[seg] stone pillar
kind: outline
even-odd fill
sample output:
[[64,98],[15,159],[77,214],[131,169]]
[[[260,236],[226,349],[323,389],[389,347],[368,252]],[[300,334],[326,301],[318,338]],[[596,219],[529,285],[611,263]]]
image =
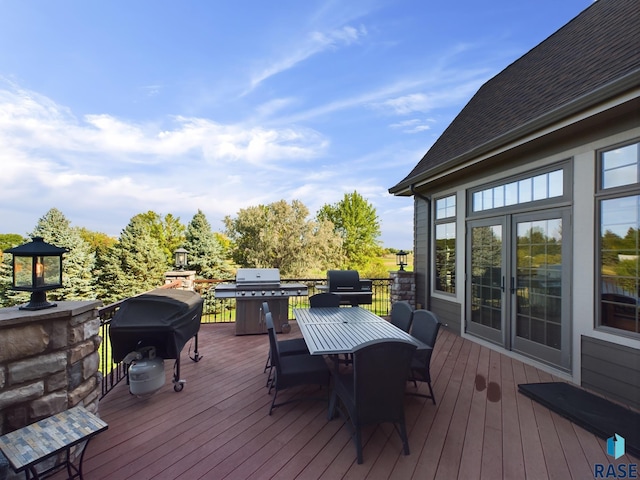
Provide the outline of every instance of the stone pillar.
[[175,281],[181,281],[181,289],[193,291],[196,271],[188,270],[182,271],[171,271],[165,273],[165,284],[169,284]]
[[390,271],[390,278],[392,279],[391,288],[391,302],[392,304],[398,301],[407,301],[411,306],[415,308],[415,279],[414,272],[404,271]]
[[20,310],[14,307],[0,309],[0,434],[7,433],[80,404],[94,413],[98,413],[98,402],[101,389],[101,378],[98,349],[103,341],[99,335],[100,323],[97,310],[101,303],[97,301],[71,302],[59,301],[56,307],[34,311]]

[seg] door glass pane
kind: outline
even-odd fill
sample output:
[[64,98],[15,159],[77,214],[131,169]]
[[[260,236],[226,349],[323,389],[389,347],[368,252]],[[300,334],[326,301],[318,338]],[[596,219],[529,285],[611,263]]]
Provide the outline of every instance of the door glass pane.
[[471,321],[497,330],[502,330],[502,283],[503,279],[502,264],[502,225],[490,226],[472,227],[471,264],[472,275],[471,284]]
[[516,336],[560,350],[561,346],[561,288],[562,260],[561,256],[562,226],[562,219],[547,219],[549,220],[519,222],[516,226],[517,239],[516,268],[517,275],[516,302]]

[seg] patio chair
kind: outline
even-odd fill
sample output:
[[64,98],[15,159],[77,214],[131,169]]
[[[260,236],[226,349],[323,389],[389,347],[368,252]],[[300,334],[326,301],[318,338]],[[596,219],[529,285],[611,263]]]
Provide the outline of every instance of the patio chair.
[[334,417],[336,409],[348,420],[351,427],[356,447],[358,465],[363,461],[361,428],[366,425],[392,422],[402,441],[404,455],[410,454],[405,422],[404,405],[404,395],[411,359],[416,348],[414,344],[399,340],[389,340],[385,339],[368,342],[358,347],[354,353],[353,368],[351,373],[334,375],[334,386],[329,407],[329,419]]
[[433,312],[426,310],[420,309],[414,311],[411,331],[411,335],[431,347],[432,349],[425,351],[416,350],[411,363],[409,380],[412,380],[417,389],[417,381],[425,382],[429,387],[430,395],[421,394],[413,391],[409,394],[426,398],[431,398],[434,405],[436,404],[431,382],[430,367],[430,363],[433,351],[441,324],[436,316]]
[[[276,403],[278,393],[285,389],[298,386],[308,385],[329,386],[330,376],[329,368],[322,355],[314,356],[307,354],[281,356],[279,350],[279,342],[277,341],[271,313],[265,315],[271,350],[271,360],[274,370],[274,376],[269,389],[275,388],[274,396],[269,411],[270,416],[274,408],[296,401],[303,400],[299,398],[294,398],[280,403]],[[316,397],[306,399],[322,399]],[[322,400],[328,400],[328,396]]]
[[[303,354],[308,354],[309,352],[304,338],[297,338],[293,339],[278,340],[278,344],[280,351],[280,355],[283,356]],[[266,387],[269,387],[271,383],[273,375],[273,366],[271,362],[271,348],[269,348],[268,355],[263,372],[268,372]],[[266,314],[270,312],[268,303],[265,300],[262,304],[263,317],[266,321]]]
[[410,329],[412,321],[413,313],[413,309],[409,303],[405,301],[399,301],[392,304],[390,322],[399,328],[408,333]]
[[309,297],[310,306],[311,308],[328,307],[340,307],[341,300],[340,296],[334,293],[326,292],[322,293],[316,294]]

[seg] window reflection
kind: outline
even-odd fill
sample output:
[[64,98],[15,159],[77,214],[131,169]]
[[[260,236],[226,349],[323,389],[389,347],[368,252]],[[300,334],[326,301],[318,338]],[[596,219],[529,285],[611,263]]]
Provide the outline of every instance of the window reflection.
[[610,188],[638,183],[638,164],[640,143],[629,145],[602,153],[602,188]]
[[640,227],[640,196],[629,196],[601,201],[601,208],[600,245],[601,251],[600,258],[601,284],[601,324],[615,328],[633,332],[640,333],[640,323],[638,317],[638,302],[640,294],[640,252],[638,231]]
[[455,194],[447,197],[436,200],[436,219],[441,219],[455,217],[456,211],[456,199]]

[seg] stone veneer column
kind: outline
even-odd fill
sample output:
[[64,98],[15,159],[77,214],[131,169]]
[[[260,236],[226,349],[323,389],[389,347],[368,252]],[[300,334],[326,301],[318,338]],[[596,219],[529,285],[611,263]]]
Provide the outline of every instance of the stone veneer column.
[[185,270],[183,271],[173,271],[165,272],[165,284],[173,283],[174,281],[179,280],[181,283],[181,289],[188,290],[194,290],[194,283],[195,279],[196,271],[190,270]]
[[390,276],[392,280],[391,289],[391,302],[392,304],[398,301],[407,301],[411,306],[415,308],[415,277],[413,272],[403,271],[391,271]]
[[100,320],[96,309],[102,304],[97,301],[59,302],[57,307],[35,311],[26,311],[13,307],[0,309],[0,434],[7,433],[80,404],[97,414],[102,376],[98,370],[99,364],[98,349],[102,341],[100,335]]

